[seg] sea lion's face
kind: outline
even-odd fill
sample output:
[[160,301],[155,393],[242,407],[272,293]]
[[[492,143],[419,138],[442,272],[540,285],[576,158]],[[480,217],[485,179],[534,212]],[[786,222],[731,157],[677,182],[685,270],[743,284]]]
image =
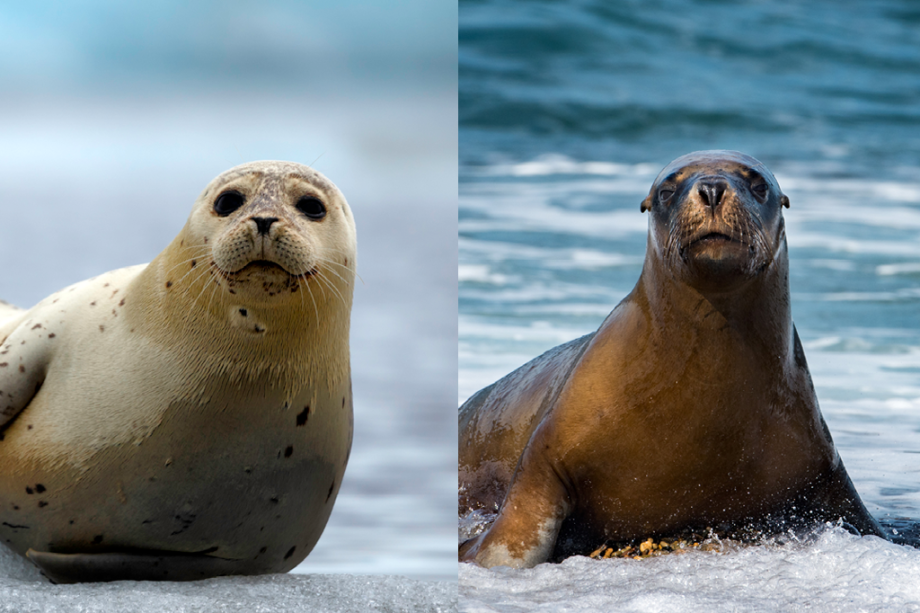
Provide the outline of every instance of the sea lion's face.
[[789,200],[781,191],[772,173],[753,157],[730,151],[705,151],[688,154],[672,162],[659,174],[640,209],[650,212],[650,247],[670,271],[686,283],[702,291],[731,291],[758,275],[770,265],[785,242],[784,224],[781,209],[789,206]]
[[219,176],[206,188],[197,201],[186,228],[186,249],[200,254],[201,263],[209,265],[211,278],[227,293],[258,302],[277,302],[316,283],[316,290],[310,289],[311,297],[341,294],[340,284],[351,284],[355,263],[355,230],[351,212],[342,194],[331,182],[311,168],[291,162],[254,162],[231,169]]

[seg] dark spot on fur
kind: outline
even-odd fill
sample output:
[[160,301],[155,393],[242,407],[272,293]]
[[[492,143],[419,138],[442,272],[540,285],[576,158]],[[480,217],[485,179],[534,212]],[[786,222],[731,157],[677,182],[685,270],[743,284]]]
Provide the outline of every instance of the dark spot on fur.
[[342,407],[344,408],[346,400],[346,399],[344,396],[342,402]]
[[27,494],[30,495],[34,494],[34,490],[30,487],[28,485],[25,489]]
[[119,306],[124,306],[125,302],[125,300],[123,297],[119,303]]
[[99,328],[100,332],[104,332],[105,328],[104,325],[99,325]]
[[106,283],[102,286],[105,287],[107,287],[111,284],[107,283]]
[[26,369],[25,369],[24,365],[20,365],[19,368],[19,372],[21,373],[25,373]]
[[150,524],[153,523],[153,520],[146,519],[148,520],[142,520],[142,525],[146,524]]
[[285,555],[284,558],[286,560],[290,558],[296,550],[296,546],[292,546]]
[[208,243],[208,239],[209,241],[208,237],[204,237],[204,243]]
[[37,324],[31,328],[31,330],[40,329],[42,328],[41,324]]
[[236,292],[232,289],[230,289],[228,290],[230,294],[235,294]]
[[48,504],[46,501],[39,501],[38,503],[38,507],[41,508],[42,508],[49,505]]
[[297,415],[296,420],[296,426],[302,426],[306,424],[308,420],[310,411],[309,406],[305,406],[303,411]]
[[30,430],[34,429],[32,424],[28,424],[30,425],[27,425],[27,429]]
[[270,502],[276,504],[280,501],[279,500],[277,496],[273,496],[275,497],[270,498]]
[[289,446],[285,449],[284,454],[285,458],[290,458],[293,453],[293,446]]
[[69,524],[72,525],[74,524],[74,520],[72,518],[70,521],[69,519]]
[[196,260],[192,260],[191,265],[192,269],[193,268],[197,266],[197,262]]
[[327,494],[326,502],[328,502],[331,497],[332,494],[335,486],[335,481],[334,479],[332,483],[330,486],[329,490]]
[[93,539],[92,543],[95,544],[99,544],[101,543],[103,539],[103,535],[99,534],[101,535],[96,535]]
[[55,333],[50,333],[48,336],[49,340],[51,338],[55,338]]
[[4,363],[0,363],[0,367],[7,367],[8,365],[8,363],[6,362],[2,362]]
[[90,306],[96,306],[96,301],[94,301],[90,303]]
[[20,510],[20,507],[16,505],[13,505],[13,509],[17,511]]
[[248,315],[248,311],[244,308],[240,308],[239,311],[240,314],[244,317],[245,317]]
[[36,492],[40,493],[44,493],[46,490],[45,486],[42,484],[36,484],[35,489]]
[[167,287],[165,288],[170,288],[172,285],[172,281],[167,281],[165,285]]
[[267,552],[267,548],[268,547],[264,546],[260,548],[259,553],[260,555],[265,553]]

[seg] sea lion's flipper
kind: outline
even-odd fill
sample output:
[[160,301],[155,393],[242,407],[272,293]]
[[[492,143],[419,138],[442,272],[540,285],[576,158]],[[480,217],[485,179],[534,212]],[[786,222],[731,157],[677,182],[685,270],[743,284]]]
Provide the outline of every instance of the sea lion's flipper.
[[529,446],[516,471],[507,495],[498,516],[489,530],[470,542],[465,542],[459,551],[461,561],[474,561],[485,567],[506,566],[517,568],[529,568],[549,560],[553,553],[558,535],[564,520],[572,510],[572,502],[568,492],[559,475],[542,455],[532,450],[544,448],[542,444]]
[[36,551],[30,548],[25,555],[53,582],[60,584],[84,582],[103,582],[124,580],[153,581],[189,581],[239,573],[240,561],[224,559],[200,554],[184,554],[168,552],[134,553],[79,553],[65,554]]

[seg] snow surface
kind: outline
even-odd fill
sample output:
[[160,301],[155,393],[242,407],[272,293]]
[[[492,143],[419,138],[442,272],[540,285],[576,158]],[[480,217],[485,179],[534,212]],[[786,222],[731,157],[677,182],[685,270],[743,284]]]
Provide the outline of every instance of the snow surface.
[[459,565],[460,610],[467,613],[568,612],[597,611],[639,612],[676,611],[683,613],[756,612],[903,612],[920,611],[920,551],[872,537],[856,537],[839,528],[830,528],[812,541],[742,547],[725,553],[697,552],[637,560],[627,559],[592,560],[586,557],[572,557],[559,564],[542,564],[532,569],[516,570],[505,567],[486,569],[467,563]]
[[396,576],[328,575],[304,575],[282,574],[247,577],[225,577],[193,582],[121,582],[68,585],[52,585],[28,561],[0,545],[0,612],[30,613],[97,612],[163,613],[230,612],[238,611],[247,613],[318,612],[328,613],[364,611],[445,613],[457,610],[457,585],[451,581],[423,582]]

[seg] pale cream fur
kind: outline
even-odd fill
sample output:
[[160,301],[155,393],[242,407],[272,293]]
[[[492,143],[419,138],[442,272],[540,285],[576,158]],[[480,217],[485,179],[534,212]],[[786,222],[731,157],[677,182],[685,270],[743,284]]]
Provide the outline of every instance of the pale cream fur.
[[[0,455],[0,521],[29,528],[0,533],[18,552],[30,547],[41,551],[62,542],[79,551],[98,532],[116,546],[196,552],[220,545],[220,553],[232,559],[261,558],[247,572],[288,569],[304,557],[321,533],[340,483],[351,441],[349,322],[356,262],[355,224],[347,202],[335,186],[312,168],[288,162],[255,162],[230,169],[211,182],[196,201],[186,225],[169,246],[149,264],[117,270],[63,289],[24,313],[0,304],[0,426],[5,425]],[[184,489],[211,488],[209,501],[226,489],[232,508],[241,507],[238,518],[247,529],[222,528],[221,511],[193,501]],[[195,459],[175,482],[175,500],[167,486],[147,495],[144,478],[152,483],[187,451]],[[216,198],[232,189],[246,197],[242,207],[224,218],[213,211]],[[294,207],[303,195],[319,198],[328,210],[322,220],[311,220]],[[179,532],[163,525],[185,512],[198,519],[215,514],[208,524]],[[26,507],[38,499],[22,493],[40,482],[47,504],[25,516],[9,506]],[[74,528],[73,515],[91,511],[100,516],[96,525]],[[264,537],[266,526],[283,508],[289,525]],[[253,217],[277,217],[267,236],[259,235]],[[239,498],[240,490],[258,492],[251,510]],[[289,543],[299,550],[283,557],[271,543]],[[153,527],[159,504],[165,505],[160,533]],[[271,488],[245,481],[254,470]],[[302,474],[291,469],[295,460],[302,464]],[[263,540],[271,552],[257,553]],[[91,501],[117,499],[105,505]]]

